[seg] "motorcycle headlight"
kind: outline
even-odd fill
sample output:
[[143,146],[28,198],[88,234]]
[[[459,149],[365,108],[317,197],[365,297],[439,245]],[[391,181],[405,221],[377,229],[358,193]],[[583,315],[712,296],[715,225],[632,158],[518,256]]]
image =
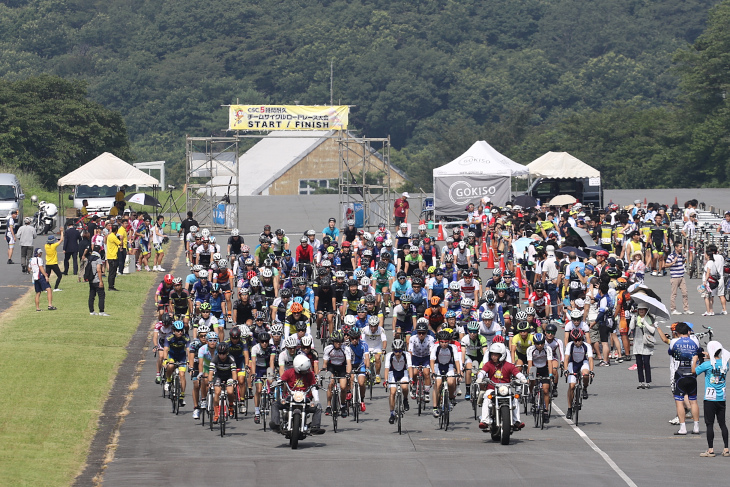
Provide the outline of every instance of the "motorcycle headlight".
[[293,394],[293,400],[296,402],[300,403],[304,402],[305,398],[305,394],[304,391],[294,391]]
[[505,385],[501,385],[503,386],[499,386],[498,390],[498,394],[501,396],[507,396],[509,393],[509,387]]

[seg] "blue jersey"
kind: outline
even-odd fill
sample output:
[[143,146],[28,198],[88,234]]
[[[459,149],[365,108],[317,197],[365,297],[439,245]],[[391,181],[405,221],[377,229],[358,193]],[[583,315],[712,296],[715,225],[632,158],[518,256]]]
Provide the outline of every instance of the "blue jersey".
[[699,375],[705,372],[705,401],[725,401],[726,379],[728,368],[727,364],[723,364],[721,359],[714,359],[714,365],[711,360],[707,360],[696,367],[696,374]]
[[327,227],[322,230],[323,235],[327,235],[331,237],[333,241],[336,241],[339,237],[340,232],[338,228],[331,228]]
[[186,277],[186,285],[187,283],[189,289],[192,289],[192,286],[197,282],[197,278],[194,273],[190,274]]
[[407,279],[402,285],[399,280],[395,280],[391,287],[391,291],[395,298],[399,300],[402,294],[409,294],[413,291],[410,283]]
[[209,299],[209,303],[211,304],[211,308],[213,312],[222,312],[222,301],[223,299],[219,292],[219,294],[217,298],[215,298],[211,295]]
[[205,285],[199,280],[193,285],[192,292],[195,297],[195,301],[203,302],[207,302],[210,297],[212,287],[210,282],[206,281]]
[[364,340],[359,340],[357,345],[350,344],[350,349],[352,353],[352,364],[353,368],[358,368],[365,365],[363,361],[365,353],[368,353],[369,349],[367,344]]
[[176,336],[174,334],[165,339],[163,348],[168,348],[168,357],[178,362],[187,362],[187,351],[190,340],[186,335]]
[[444,297],[445,291],[448,287],[449,281],[444,278],[440,281],[435,278],[431,280],[430,284],[433,295],[442,298]]
[[367,315],[364,319],[357,319],[355,325],[357,327],[360,329],[365,329],[368,325],[368,320],[370,316],[371,315]]
[[412,290],[411,294],[413,298],[412,303],[417,306],[421,304],[426,301],[427,301],[428,297],[428,295],[427,290],[423,287],[422,286],[420,292],[416,293],[416,292]]
[[689,337],[681,337],[672,341],[668,350],[668,354],[674,359],[677,368],[690,368],[691,366],[693,357],[699,355],[700,346],[696,341]]

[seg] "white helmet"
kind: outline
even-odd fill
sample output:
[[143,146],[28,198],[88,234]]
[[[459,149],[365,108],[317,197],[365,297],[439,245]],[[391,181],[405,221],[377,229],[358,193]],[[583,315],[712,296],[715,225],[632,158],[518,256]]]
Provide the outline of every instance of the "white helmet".
[[237,228],[235,228],[231,230],[231,236],[233,236],[234,237],[239,235],[239,229]]
[[409,248],[409,252],[418,252],[418,250],[419,250],[417,246],[411,245]]
[[212,259],[214,261],[217,263],[221,258],[221,254],[217,252],[213,254]]
[[301,338],[301,345],[304,347],[311,347],[313,344],[313,340],[311,336],[310,335],[306,335]]
[[366,275],[365,271],[361,269],[359,269],[355,271],[354,274],[355,279],[360,279]]
[[301,354],[295,357],[293,362],[293,366],[297,373],[303,374],[309,372],[311,368],[311,360],[305,355]]
[[189,228],[189,232],[194,234],[200,229],[196,226],[194,225]]
[[364,232],[363,237],[365,240],[369,241],[373,239],[372,234],[369,232]]
[[460,304],[461,304],[462,307],[469,307],[469,308],[473,307],[474,303],[474,301],[470,298],[465,297],[465,298],[462,299]]
[[368,325],[371,326],[378,326],[379,324],[379,318],[376,316],[370,316],[368,319]]
[[354,219],[351,219],[347,220],[347,225],[350,226],[354,226],[356,222],[355,221]]
[[356,323],[356,317],[352,315],[346,315],[344,319],[344,324],[350,326],[354,326]]
[[360,285],[363,286],[369,286],[371,282],[371,280],[367,277],[362,277],[360,280]]
[[340,270],[340,271],[335,272],[335,277],[338,278],[345,278],[346,276],[346,275],[345,271]]
[[239,329],[241,332],[241,337],[245,339],[246,339],[252,336],[252,333],[250,329],[247,325],[239,325]]
[[252,287],[260,286],[260,284],[261,284],[259,279],[257,276],[253,276],[249,282]]
[[504,343],[492,343],[489,348],[489,354],[500,354],[500,361],[503,362],[506,360],[507,350]]
[[202,237],[210,237],[210,230],[206,228],[204,229],[202,229],[201,232],[200,231]]
[[228,267],[228,261],[225,259],[222,258],[217,261],[218,266],[220,269],[224,269]]
[[202,265],[197,264],[192,267],[193,272],[199,272],[204,269],[203,268]]
[[494,318],[494,313],[490,310],[486,310],[482,313],[481,318],[483,320],[493,320]]
[[213,244],[216,242],[216,237],[212,235],[209,238],[210,243]]
[[386,239],[384,243],[384,246],[389,247],[393,246],[393,241],[390,239]]
[[570,318],[573,319],[581,319],[583,316],[584,312],[578,309],[575,309],[570,312]]
[[291,335],[285,339],[284,344],[284,348],[294,348],[297,346],[298,342],[297,338],[293,335]]
[[199,270],[198,277],[201,279],[207,279],[209,274],[207,270],[204,269],[200,271]]
[[458,245],[460,250],[462,250],[466,248],[466,243],[464,241],[460,241]]
[[203,324],[199,324],[199,325],[197,328],[197,330],[198,334],[202,333],[206,333],[206,334],[210,331],[210,327],[209,326],[205,324],[204,320],[200,320],[203,321]]
[[271,335],[283,335],[283,327],[280,323],[276,323],[271,326],[270,331]]
[[268,268],[264,268],[262,271],[262,277],[267,278],[271,277],[273,276],[273,272],[272,269]]
[[449,285],[449,289],[451,290],[460,291],[460,286],[458,282],[456,281],[452,281]]
[[427,226],[425,224],[421,224],[418,226],[418,230],[421,231],[423,231],[427,229]]

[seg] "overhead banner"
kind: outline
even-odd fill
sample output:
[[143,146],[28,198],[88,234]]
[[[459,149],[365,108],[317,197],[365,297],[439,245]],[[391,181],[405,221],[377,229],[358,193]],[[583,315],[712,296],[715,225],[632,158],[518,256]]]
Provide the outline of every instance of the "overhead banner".
[[464,175],[460,176],[442,176],[434,178],[434,193],[435,213],[439,215],[466,215],[466,206],[470,203],[478,204],[481,199],[487,195],[494,204],[503,205],[511,198],[511,182],[509,176],[476,175]]
[[230,105],[229,110],[229,130],[260,130],[264,131],[283,130],[347,130],[349,111],[349,106],[320,106],[260,105]]

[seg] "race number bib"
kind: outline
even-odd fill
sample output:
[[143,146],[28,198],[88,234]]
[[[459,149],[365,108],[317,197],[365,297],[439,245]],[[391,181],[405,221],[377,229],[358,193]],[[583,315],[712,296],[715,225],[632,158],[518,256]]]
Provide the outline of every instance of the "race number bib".
[[569,285],[571,289],[579,289],[580,287],[580,282],[578,281],[570,281],[570,283]]
[[716,400],[716,389],[712,387],[707,387],[706,390],[705,395],[705,399],[708,400]]

